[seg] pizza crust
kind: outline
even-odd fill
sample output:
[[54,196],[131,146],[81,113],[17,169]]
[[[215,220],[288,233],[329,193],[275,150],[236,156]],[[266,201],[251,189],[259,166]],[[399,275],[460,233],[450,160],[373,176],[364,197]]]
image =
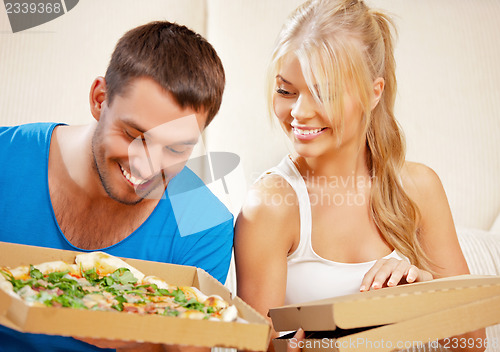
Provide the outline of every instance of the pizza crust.
[[142,281],[143,284],[155,284],[158,288],[163,289],[174,289],[177,287],[169,285],[167,282],[160,278],[155,276],[146,276]]
[[[55,261],[51,262],[45,262],[40,264],[34,265],[35,268],[39,270],[42,274],[49,274],[55,272],[62,272],[67,271],[71,274],[75,274],[79,273],[79,269],[78,265],[74,264],[69,264],[65,262],[61,261]],[[29,267],[27,267],[27,272],[29,275]]]
[[83,271],[86,271],[95,268],[99,275],[103,276],[108,275],[120,268],[126,268],[130,270],[136,279],[140,282],[144,279],[145,275],[141,272],[125,262],[119,258],[108,254],[103,252],[92,252],[88,253],[82,254],[76,256],[75,261],[78,266],[82,268]]
[[[0,289],[2,289],[6,292],[12,295],[15,295],[12,284],[3,276],[5,275],[0,274]],[[2,269],[5,270],[7,269]]]

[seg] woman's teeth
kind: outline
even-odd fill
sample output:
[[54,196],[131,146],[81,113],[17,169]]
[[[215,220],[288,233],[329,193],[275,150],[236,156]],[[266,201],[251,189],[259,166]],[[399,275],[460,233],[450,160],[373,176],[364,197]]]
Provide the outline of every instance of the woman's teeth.
[[302,135],[306,135],[313,134],[321,132],[324,128],[312,129],[305,129],[307,130],[296,128],[298,127],[293,127],[294,132]]
[[133,176],[129,173],[122,167],[120,166],[122,173],[128,181],[130,181],[133,185],[138,186],[143,184],[147,182],[149,180],[144,180],[138,179]]

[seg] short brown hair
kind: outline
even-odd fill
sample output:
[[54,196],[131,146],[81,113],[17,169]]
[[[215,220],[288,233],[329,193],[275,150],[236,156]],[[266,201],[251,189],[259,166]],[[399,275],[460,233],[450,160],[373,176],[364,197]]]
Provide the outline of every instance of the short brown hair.
[[206,126],[210,123],[220,108],[225,82],[224,70],[220,59],[211,44],[198,34],[184,26],[165,21],[156,21],[141,26],[128,31],[118,42],[115,48],[106,72],[107,96],[108,104],[111,104],[115,95],[123,94],[131,81],[136,78],[143,77],[150,77],[172,94],[181,108],[190,107],[197,111],[204,110],[207,114]]

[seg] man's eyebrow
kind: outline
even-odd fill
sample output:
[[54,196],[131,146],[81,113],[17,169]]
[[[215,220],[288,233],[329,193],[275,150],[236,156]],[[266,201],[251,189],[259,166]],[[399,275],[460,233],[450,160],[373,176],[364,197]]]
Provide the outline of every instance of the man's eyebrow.
[[146,133],[145,129],[137,124],[135,121],[131,120],[126,117],[125,116],[122,120],[123,123],[136,130],[142,134]]
[[172,143],[172,145],[196,145],[198,141],[193,139],[193,140],[180,141],[178,142]]
[[[125,117],[122,120],[123,123],[132,128],[143,134],[147,135],[148,131],[144,128],[138,125],[136,122]],[[198,139],[187,139],[189,140],[175,142],[171,144],[173,145],[195,145],[198,143]]]
[[282,81],[287,84],[293,85],[291,82],[285,79],[280,75],[278,74],[276,77],[277,79]]

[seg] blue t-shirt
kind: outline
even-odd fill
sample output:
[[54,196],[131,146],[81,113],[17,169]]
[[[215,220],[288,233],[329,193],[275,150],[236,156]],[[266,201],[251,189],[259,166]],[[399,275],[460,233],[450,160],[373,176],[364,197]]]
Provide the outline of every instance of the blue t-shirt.
[[[233,242],[233,216],[190,169],[185,168],[170,181],[163,197],[151,214],[138,229],[117,244],[100,250],[116,256],[200,267],[205,270],[221,282],[225,282],[229,266]],[[0,163],[2,171],[0,175],[0,241],[77,251],[86,251],[72,245],[66,238],[59,227],[51,204],[48,186],[48,165],[50,142],[55,123],[37,123],[11,127],[0,127]],[[0,351],[104,351],[68,337],[28,334],[19,333],[0,325]]]

